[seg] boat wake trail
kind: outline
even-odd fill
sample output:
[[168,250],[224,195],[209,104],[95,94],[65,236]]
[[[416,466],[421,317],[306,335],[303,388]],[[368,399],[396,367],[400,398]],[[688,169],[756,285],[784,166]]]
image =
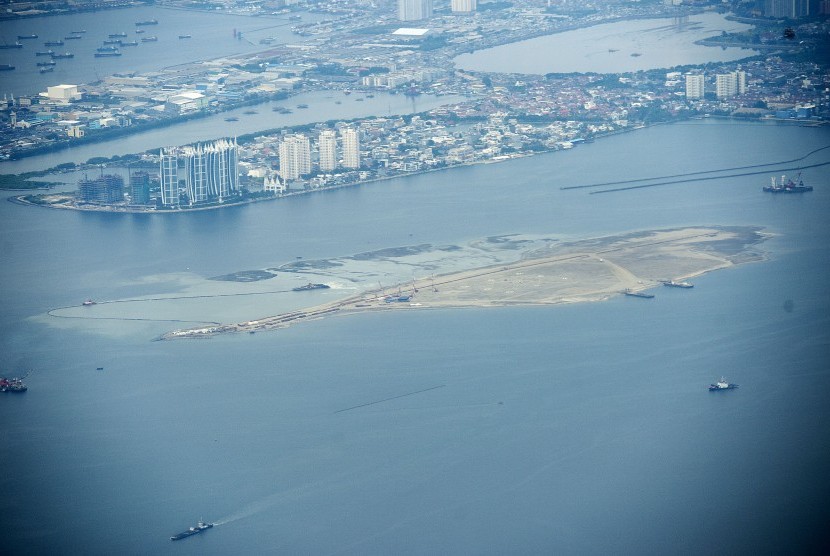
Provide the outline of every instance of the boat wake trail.
[[275,494],[247,505],[241,510],[220,519],[214,522],[215,526],[223,525],[244,519],[266,510],[276,505],[280,500],[280,494]]
[[223,525],[248,518],[276,507],[282,505],[287,509],[311,493],[327,492],[336,484],[340,484],[349,477],[349,473],[341,472],[321,480],[297,486],[286,490],[273,493],[253,502],[236,512],[215,521],[214,526]]

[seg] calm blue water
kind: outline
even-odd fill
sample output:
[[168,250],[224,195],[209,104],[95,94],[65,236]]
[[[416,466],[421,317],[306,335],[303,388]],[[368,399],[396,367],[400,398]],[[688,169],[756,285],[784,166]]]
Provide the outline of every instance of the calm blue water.
[[[258,43],[262,38],[275,38],[275,44],[300,44],[306,40],[290,31],[295,22],[290,22],[287,15],[254,17],[156,7],[136,8],[34,18],[3,22],[0,41],[13,43],[18,35],[38,34],[38,38],[22,40],[23,48],[0,50],[0,63],[14,64],[15,70],[4,74],[0,94],[31,95],[44,91],[47,87],[63,83],[89,83],[114,73],[147,72],[191,62],[260,51],[269,48]],[[96,58],[94,54],[110,34],[127,33],[126,41],[138,40],[139,46],[121,48],[122,57]],[[50,50],[60,53],[72,52],[75,58],[58,60],[53,72],[40,74],[36,62],[45,60],[34,52]],[[65,40],[73,31],[87,30],[82,39]],[[134,22],[157,19],[158,25],[135,27]],[[318,14],[303,14],[303,22],[322,20]],[[64,40],[63,46],[44,47],[44,41]],[[157,36],[158,42],[142,42],[141,37]],[[233,36],[234,30],[243,33],[242,41]],[[191,34],[191,39],[179,39],[179,34]],[[136,34],[135,29],[144,29],[144,34]]]
[[[830,143],[828,129],[702,122],[651,128],[535,158],[382,182],[337,192],[206,213],[171,215],[97,215],[0,204],[0,285],[0,367],[10,373],[33,367],[27,394],[0,398],[0,525],[5,553],[551,554],[818,553],[827,520],[830,368],[827,280],[830,195],[828,167],[804,171],[815,192],[801,196],[768,196],[759,191],[769,176],[753,176],[602,195],[560,190],[561,186],[791,159]],[[777,235],[763,245],[771,259],[698,277],[691,292],[662,288],[651,302],[628,298],[564,307],[446,310],[331,318],[276,332],[179,342],[151,342],[154,335],[179,325],[170,322],[76,321],[43,317],[44,312],[88,298],[115,299],[184,291],[176,273],[204,277],[309,258],[338,257],[380,248],[424,243],[455,244],[506,233],[545,234],[563,239],[690,224],[758,225]],[[211,531],[176,544],[167,539],[201,517],[221,523]],[[724,395],[709,394],[704,387],[722,374],[742,387]],[[152,318],[172,318],[187,305],[159,306]],[[252,316],[275,313],[265,300]],[[414,394],[355,409],[342,410],[410,393]]]
[[[534,74],[583,72],[614,73],[632,72],[685,65],[697,65],[712,62],[728,62],[754,56],[757,51],[747,49],[710,47],[694,44],[699,40],[719,36],[722,32],[737,33],[751,29],[751,25],[728,20],[724,15],[715,13],[702,13],[690,16],[685,20],[666,18],[622,21],[539,37],[460,55],[454,60],[458,67],[475,71]],[[544,51],[544,56],[535,55]]]

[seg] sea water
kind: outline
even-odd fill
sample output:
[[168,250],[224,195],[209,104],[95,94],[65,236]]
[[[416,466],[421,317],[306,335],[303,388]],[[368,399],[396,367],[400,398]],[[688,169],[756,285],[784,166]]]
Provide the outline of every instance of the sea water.
[[[828,167],[805,169],[803,179],[817,189],[802,195],[765,195],[766,174],[594,195],[561,187],[791,160],[830,144],[827,129],[704,121],[655,127],[536,157],[390,180],[329,193],[200,213],[156,215],[89,214],[0,203],[1,374],[30,372],[27,393],[0,398],[0,516],[4,550],[14,553],[280,553],[325,554],[776,553],[818,550],[827,518],[828,396]],[[772,235],[761,247],[769,259],[696,277],[692,291],[661,287],[653,300],[617,297],[605,302],[552,307],[421,310],[327,318],[278,331],[171,342],[152,341],[158,334],[184,325],[175,318],[240,317],[242,298],[174,300],[122,311],[109,320],[52,318],[47,312],[92,298],[100,301],[181,295],[217,275],[409,245],[465,245],[494,235],[525,234],[567,239],[690,225],[754,225]],[[290,294],[284,292],[252,305],[250,318],[276,313]],[[201,518],[217,527],[173,544],[168,538]],[[740,389],[710,394],[705,387],[723,375]],[[321,290],[302,294],[312,306],[344,292]],[[278,272],[266,287],[280,289],[300,278]],[[826,149],[804,163],[828,162]]]

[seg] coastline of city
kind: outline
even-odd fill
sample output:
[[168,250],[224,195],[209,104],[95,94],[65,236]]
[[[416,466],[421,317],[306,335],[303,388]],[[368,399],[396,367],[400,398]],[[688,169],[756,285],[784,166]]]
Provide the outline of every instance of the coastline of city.
[[[196,196],[190,184],[185,184],[182,203],[175,194],[151,204],[149,191],[141,203],[130,202],[132,197],[108,199],[100,192],[96,198],[78,198],[68,193],[20,195],[14,201],[31,205],[100,212],[145,213],[177,213],[195,210],[210,210],[300,194],[314,193],[409,175],[473,164],[495,162],[573,147],[581,142],[657,124],[703,117],[745,118],[818,125],[825,123],[826,106],[820,102],[809,105],[810,98],[803,98],[805,108],[790,99],[791,108],[775,105],[750,72],[771,62],[760,56],[740,58],[740,63],[723,63],[727,75],[738,76],[740,81],[728,94],[706,95],[703,73],[687,67],[685,83],[686,93],[682,101],[645,110],[625,110],[622,105],[641,104],[655,93],[642,93],[642,87],[656,88],[657,82],[662,79],[669,99],[683,82],[681,70],[615,73],[616,85],[601,74],[588,73],[583,75],[557,74],[536,75],[492,74],[456,69],[449,73],[427,72],[426,80],[408,77],[398,84],[381,74],[331,81],[320,79],[322,65],[331,66],[333,62],[293,59],[289,62],[268,56],[286,50],[273,47],[270,39],[260,39],[270,49],[235,58],[236,67],[267,60],[276,61],[280,70],[270,82],[267,96],[240,99],[223,107],[208,107],[204,93],[185,94],[173,117],[151,125],[167,126],[244,106],[250,107],[250,112],[272,99],[291,100],[299,91],[324,90],[372,97],[374,92],[404,93],[413,97],[423,94],[452,94],[460,92],[458,82],[470,86],[464,91],[472,98],[441,108],[399,117],[396,126],[411,130],[402,134],[397,146],[405,154],[415,150],[416,157],[395,166],[396,153],[387,152],[378,159],[376,146],[371,154],[362,150],[352,172],[346,166],[334,174],[325,175],[322,164],[317,170],[317,144],[305,146],[307,160],[299,172],[277,168],[281,158],[263,156],[263,147],[242,157],[245,168],[238,185],[232,178],[234,195]],[[705,12],[701,10],[666,10],[664,6],[641,7],[635,14],[605,14],[601,17],[567,17],[567,24],[556,24],[554,29],[540,29],[537,36],[554,34],[615,22],[667,17],[671,13],[677,22]],[[590,93],[590,102],[584,102],[584,93],[579,100],[585,108],[568,107],[569,114],[552,114],[549,107],[528,105],[523,99],[538,91],[549,97],[561,83],[573,82]],[[452,138],[458,125],[498,132],[495,142],[482,142],[468,134],[463,141],[451,141],[446,145],[411,137],[413,119],[429,130],[436,130]],[[299,126],[315,133],[340,126],[351,126],[365,137],[366,128],[379,120],[375,117]],[[80,90],[97,90],[99,97],[106,79],[96,87],[88,85],[70,86],[55,95],[68,95],[70,108],[83,102]],[[430,38],[416,33],[403,39],[408,52],[418,52]],[[220,58],[179,64],[176,69],[221,66],[228,62]],[[294,132],[298,126],[289,126],[271,136],[273,142],[282,144],[287,136],[305,136]],[[444,44],[436,51],[447,61],[465,50]],[[74,163],[73,169],[95,169],[119,163],[102,158],[102,164]],[[473,50],[511,43],[509,38],[501,37],[476,46]],[[101,136],[106,142],[106,131],[124,135],[132,129],[128,126],[102,129]],[[152,153],[133,155],[145,166],[154,160]],[[319,22],[308,27],[296,26],[293,32],[303,34],[309,29],[316,33]],[[137,73],[129,77],[129,82],[147,81],[148,74]],[[690,79],[700,81],[698,94],[690,95]],[[307,71],[315,64],[317,69],[311,72],[318,78],[309,83]],[[70,134],[85,135],[82,127],[69,128]],[[92,129],[82,140],[94,139],[96,130]],[[249,134],[248,142],[257,142],[258,134]],[[717,37],[694,40],[699,45]],[[435,90],[436,77],[444,89]],[[268,177],[278,186],[268,188]],[[780,69],[782,63],[773,61],[775,69]],[[325,169],[340,167],[336,161]],[[803,69],[798,63],[790,71]],[[53,107],[59,111],[62,101]],[[792,45],[782,44],[784,50]]]
[[[189,10],[184,0],[132,5],[119,9],[3,20],[1,87],[15,94],[0,105],[0,191],[2,314],[0,381],[8,390],[1,396],[3,545],[8,553],[165,554],[709,554],[819,553],[827,543],[830,425],[830,309],[825,264],[830,258],[830,90],[828,13],[778,17],[776,9],[828,5],[828,1],[610,0],[229,0]],[[5,161],[11,150],[67,141],[71,148]],[[427,17],[407,21],[397,6],[434,6]],[[5,5],[7,14],[55,5],[35,0]],[[95,56],[98,48],[118,48],[122,56]],[[41,180],[48,189],[15,189]]]

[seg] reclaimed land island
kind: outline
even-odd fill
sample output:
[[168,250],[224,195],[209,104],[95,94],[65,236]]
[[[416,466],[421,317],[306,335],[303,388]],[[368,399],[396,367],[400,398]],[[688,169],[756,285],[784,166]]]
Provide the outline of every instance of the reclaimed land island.
[[524,252],[518,261],[421,279],[402,285],[365,291],[360,294],[306,309],[237,323],[175,330],[160,336],[161,340],[204,338],[217,334],[273,330],[328,316],[351,314],[369,311],[409,310],[413,309],[548,305],[602,300],[627,292],[639,292],[672,280],[682,280],[738,264],[765,260],[765,254],[754,248],[769,236],[756,227],[705,226],[634,232],[618,235],[550,244],[544,248]]

